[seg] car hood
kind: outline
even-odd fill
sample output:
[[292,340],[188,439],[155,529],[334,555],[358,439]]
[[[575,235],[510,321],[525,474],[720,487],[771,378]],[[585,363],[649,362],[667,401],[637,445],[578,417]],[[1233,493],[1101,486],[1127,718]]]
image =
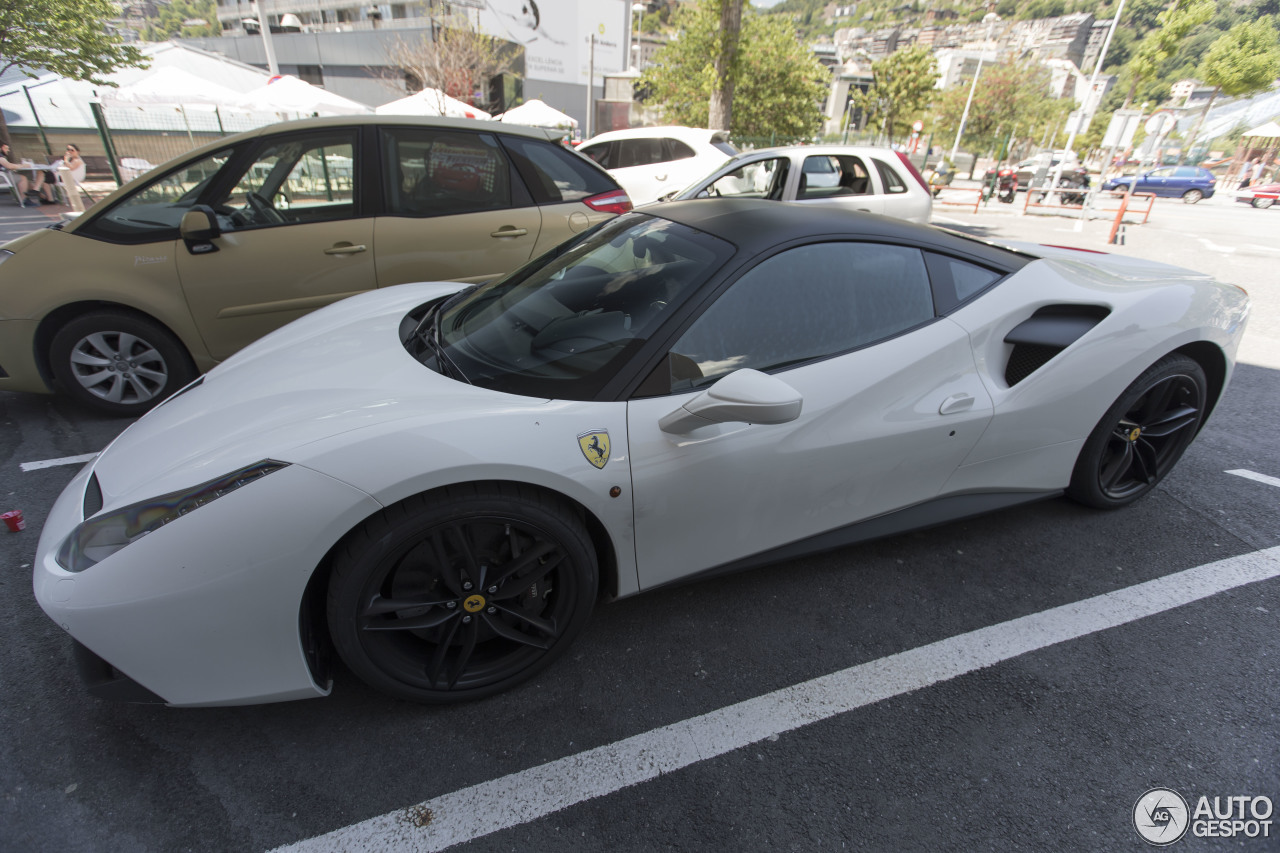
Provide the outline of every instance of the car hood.
[[128,427],[101,455],[95,465],[106,508],[204,483],[265,459],[306,464],[308,445],[345,432],[408,417],[450,420],[547,405],[545,399],[522,397],[483,389],[442,376],[418,363],[400,344],[398,329],[405,314],[422,303],[454,293],[465,285],[453,283],[407,284],[364,294],[321,309],[257,341]]

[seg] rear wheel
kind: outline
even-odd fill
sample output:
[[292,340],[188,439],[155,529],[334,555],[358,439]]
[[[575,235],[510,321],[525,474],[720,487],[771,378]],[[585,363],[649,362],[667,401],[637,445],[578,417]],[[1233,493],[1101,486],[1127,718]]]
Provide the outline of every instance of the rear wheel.
[[355,674],[375,689],[412,701],[439,703],[475,699],[505,690],[544,669],[570,645],[589,618],[598,587],[595,553],[579,519],[567,506],[523,488],[452,487],[434,496],[412,498],[376,515],[355,532],[335,561],[328,594],[328,621],[336,649]]
[[1155,487],[1176,464],[1196,434],[1203,419],[1207,397],[1207,382],[1202,368],[1189,357],[1172,354],[1153,365],[1131,384],[1103,417],[1087,439],[1079,455],[1067,494],[1079,502],[1098,508],[1116,508],[1129,504]]
[[1188,204],[1194,204],[1200,201],[1204,196],[1203,192],[1197,189],[1190,189],[1184,193],[1182,197],[1184,202]]
[[1271,198],[1259,198],[1261,197],[1252,199],[1252,206],[1258,209],[1267,209],[1273,205],[1275,200]]
[[65,324],[55,335],[50,346],[51,367],[55,377],[69,396],[83,404],[109,414],[124,416],[139,416],[190,382],[198,373],[180,341],[164,327],[147,318],[120,311],[103,311],[78,317]]

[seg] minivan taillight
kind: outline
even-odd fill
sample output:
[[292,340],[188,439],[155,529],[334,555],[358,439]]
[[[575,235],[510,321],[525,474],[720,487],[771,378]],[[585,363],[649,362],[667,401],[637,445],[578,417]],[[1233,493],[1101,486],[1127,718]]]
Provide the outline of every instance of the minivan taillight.
[[622,214],[633,210],[633,205],[625,190],[616,190],[581,199],[585,204],[595,211],[617,214]]
[[905,153],[894,150],[906,170],[911,174],[928,194],[932,195],[932,192],[927,181],[912,163]]

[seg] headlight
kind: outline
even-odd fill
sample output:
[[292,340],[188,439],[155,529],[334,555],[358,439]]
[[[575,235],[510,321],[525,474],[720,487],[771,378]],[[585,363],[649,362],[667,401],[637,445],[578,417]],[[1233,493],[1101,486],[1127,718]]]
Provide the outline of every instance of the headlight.
[[188,489],[131,505],[84,521],[66,539],[56,555],[57,562],[69,572],[81,572],[166,524],[287,465],[273,460],[265,460],[225,476]]

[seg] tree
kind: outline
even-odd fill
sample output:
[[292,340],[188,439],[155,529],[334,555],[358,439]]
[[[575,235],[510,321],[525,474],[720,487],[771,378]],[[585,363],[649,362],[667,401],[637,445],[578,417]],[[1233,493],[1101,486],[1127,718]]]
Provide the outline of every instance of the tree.
[[414,41],[397,40],[388,49],[388,64],[412,78],[422,87],[437,89],[454,98],[474,105],[477,100],[487,101],[485,93],[489,80],[496,75],[512,72],[519,52],[504,42],[466,27],[442,27],[434,32],[434,41],[427,34]]
[[926,46],[917,45],[898,51],[872,64],[873,83],[865,93],[861,92],[855,96],[855,103],[865,111],[869,123],[882,123],[890,141],[897,136],[899,125],[906,127],[927,109],[934,94],[938,76],[935,58]]
[[[964,133],[969,149],[979,150],[999,146],[1012,134],[1032,136],[1047,123],[1060,121],[1071,106],[1067,101],[1049,98],[1050,72],[1045,66],[1029,61],[983,66],[974,95]],[[949,88],[938,98],[935,113],[938,126],[955,129],[959,127],[970,86],[966,84]]]
[[1165,61],[1176,52],[1182,41],[1192,29],[1209,20],[1213,15],[1216,8],[1215,0],[1176,0],[1175,4],[1157,16],[1159,27],[1146,35],[1138,45],[1127,66],[1130,76],[1130,87],[1124,106],[1129,107],[1140,81],[1156,75]]
[[[214,0],[171,0],[168,4],[159,7],[158,15],[150,20],[147,28],[143,34],[143,38],[148,41],[164,41],[174,38],[216,37],[220,34]],[[202,23],[187,23],[191,21],[198,21]]]
[[[102,76],[118,68],[127,66],[146,67],[148,59],[136,48],[123,44],[119,36],[108,31],[104,22],[117,14],[111,0],[23,0],[15,2],[7,1],[0,5],[0,75],[17,66],[32,79],[38,76],[35,69],[44,69],[75,80],[88,80],[101,85],[114,85]],[[9,141],[7,126],[0,112],[0,140]]]
[[738,65],[738,57],[741,34],[743,0],[708,0],[708,6],[719,7],[720,25],[715,37],[713,60],[715,79],[709,103],[709,129],[730,130],[735,88],[741,70]]
[[1280,73],[1280,43],[1275,29],[1269,19],[1263,19],[1237,24],[1213,43],[1201,64],[1199,75],[1204,82],[1215,87],[1214,92],[1202,111],[1194,131],[1189,137],[1188,149],[1193,145],[1210,108],[1219,93],[1232,97],[1243,97],[1266,91]]
[[[730,73],[734,76],[734,105],[728,128],[735,135],[789,140],[811,138],[822,122],[820,107],[830,77],[808,48],[797,39],[791,21],[784,16],[748,14],[743,18],[737,58]],[[650,90],[649,100],[660,105],[665,121],[696,127],[709,126],[711,97],[717,81],[713,61],[721,10],[712,4],[701,3],[684,7],[675,19],[681,35],[657,52],[652,66],[645,70],[639,85]]]

